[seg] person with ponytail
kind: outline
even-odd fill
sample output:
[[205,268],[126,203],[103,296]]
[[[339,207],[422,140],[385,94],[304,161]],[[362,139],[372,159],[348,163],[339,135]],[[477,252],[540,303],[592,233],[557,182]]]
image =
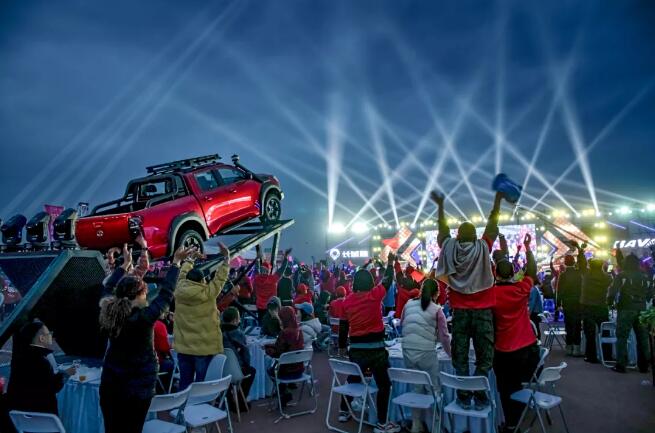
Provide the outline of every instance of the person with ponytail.
[[159,293],[152,303],[148,304],[147,299],[148,287],[141,278],[133,275],[126,275],[132,264],[132,251],[125,245],[123,249],[123,264],[115,269],[105,283],[106,292],[113,289],[113,293],[100,301],[100,327],[109,336],[109,344],[105,355],[100,386],[100,405],[103,413],[105,433],[141,433],[151,400],[155,393],[158,365],[153,343],[154,325],[160,316],[169,306],[172,300],[181,262],[194,253],[195,249],[181,247],[175,252],[172,265],[163,281],[159,286]]
[[[401,315],[402,345],[405,368],[426,371],[429,375],[435,388],[439,389],[439,365],[436,347],[437,342],[441,343],[446,353],[450,356],[451,352],[450,344],[451,340],[447,326],[446,318],[441,306],[436,303],[439,296],[439,285],[435,279],[425,279],[422,284],[420,298],[409,300],[405,305]],[[421,411],[417,409],[412,409],[412,422],[411,433],[424,431],[421,420]],[[420,393],[424,392],[423,386],[416,386],[415,392]]]

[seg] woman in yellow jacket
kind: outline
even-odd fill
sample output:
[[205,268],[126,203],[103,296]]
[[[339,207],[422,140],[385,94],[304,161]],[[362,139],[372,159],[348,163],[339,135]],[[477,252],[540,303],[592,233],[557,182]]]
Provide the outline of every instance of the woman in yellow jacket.
[[179,389],[184,390],[194,381],[203,381],[210,362],[215,355],[223,352],[223,341],[216,301],[228,277],[230,260],[229,251],[225,245],[220,243],[220,251],[224,258],[223,263],[217,269],[213,278],[209,281],[202,273],[194,268],[194,260],[200,256],[195,254],[192,259],[184,262],[181,268],[175,296],[174,348],[178,353],[178,359],[180,371],[180,378]]

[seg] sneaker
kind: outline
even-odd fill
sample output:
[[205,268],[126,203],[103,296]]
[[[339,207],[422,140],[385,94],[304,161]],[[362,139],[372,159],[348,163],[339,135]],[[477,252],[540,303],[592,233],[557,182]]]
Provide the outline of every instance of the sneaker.
[[456,400],[456,404],[460,407],[465,410],[470,410],[472,409],[472,405],[470,401],[471,400],[465,401],[462,400],[458,398]]
[[398,433],[401,429],[401,427],[393,422],[390,421],[385,424],[379,423],[373,428],[374,433]]
[[345,411],[340,411],[338,418],[338,421],[344,423],[349,421],[352,417],[350,413]]

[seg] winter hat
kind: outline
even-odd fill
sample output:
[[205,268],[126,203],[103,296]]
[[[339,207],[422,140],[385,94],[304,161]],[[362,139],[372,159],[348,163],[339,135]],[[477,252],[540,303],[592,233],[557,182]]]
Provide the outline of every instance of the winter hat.
[[306,295],[308,292],[308,287],[306,284],[302,283],[300,283],[297,288],[296,290],[297,294],[302,295]]
[[299,310],[300,310],[306,314],[309,315],[313,315],[314,311],[313,306],[309,303],[301,303],[294,306]]
[[342,286],[338,286],[336,290],[336,294],[338,298],[341,298],[346,296],[346,289]]
[[280,298],[276,296],[272,296],[269,300],[267,304],[267,309],[278,309],[278,311],[281,307],[281,302]]
[[475,226],[469,222],[465,222],[460,225],[458,229],[457,240],[461,242],[474,242],[477,237]]
[[374,286],[374,281],[373,277],[370,272],[364,269],[360,269],[355,273],[353,285],[353,290],[356,292],[363,292],[370,291]]

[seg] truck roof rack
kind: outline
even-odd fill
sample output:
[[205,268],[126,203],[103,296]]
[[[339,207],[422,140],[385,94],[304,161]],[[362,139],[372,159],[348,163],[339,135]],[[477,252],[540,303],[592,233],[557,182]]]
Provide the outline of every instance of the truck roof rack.
[[146,167],[147,173],[152,175],[175,172],[187,169],[195,168],[216,163],[222,158],[218,154],[214,154],[193,158],[180,160]]

